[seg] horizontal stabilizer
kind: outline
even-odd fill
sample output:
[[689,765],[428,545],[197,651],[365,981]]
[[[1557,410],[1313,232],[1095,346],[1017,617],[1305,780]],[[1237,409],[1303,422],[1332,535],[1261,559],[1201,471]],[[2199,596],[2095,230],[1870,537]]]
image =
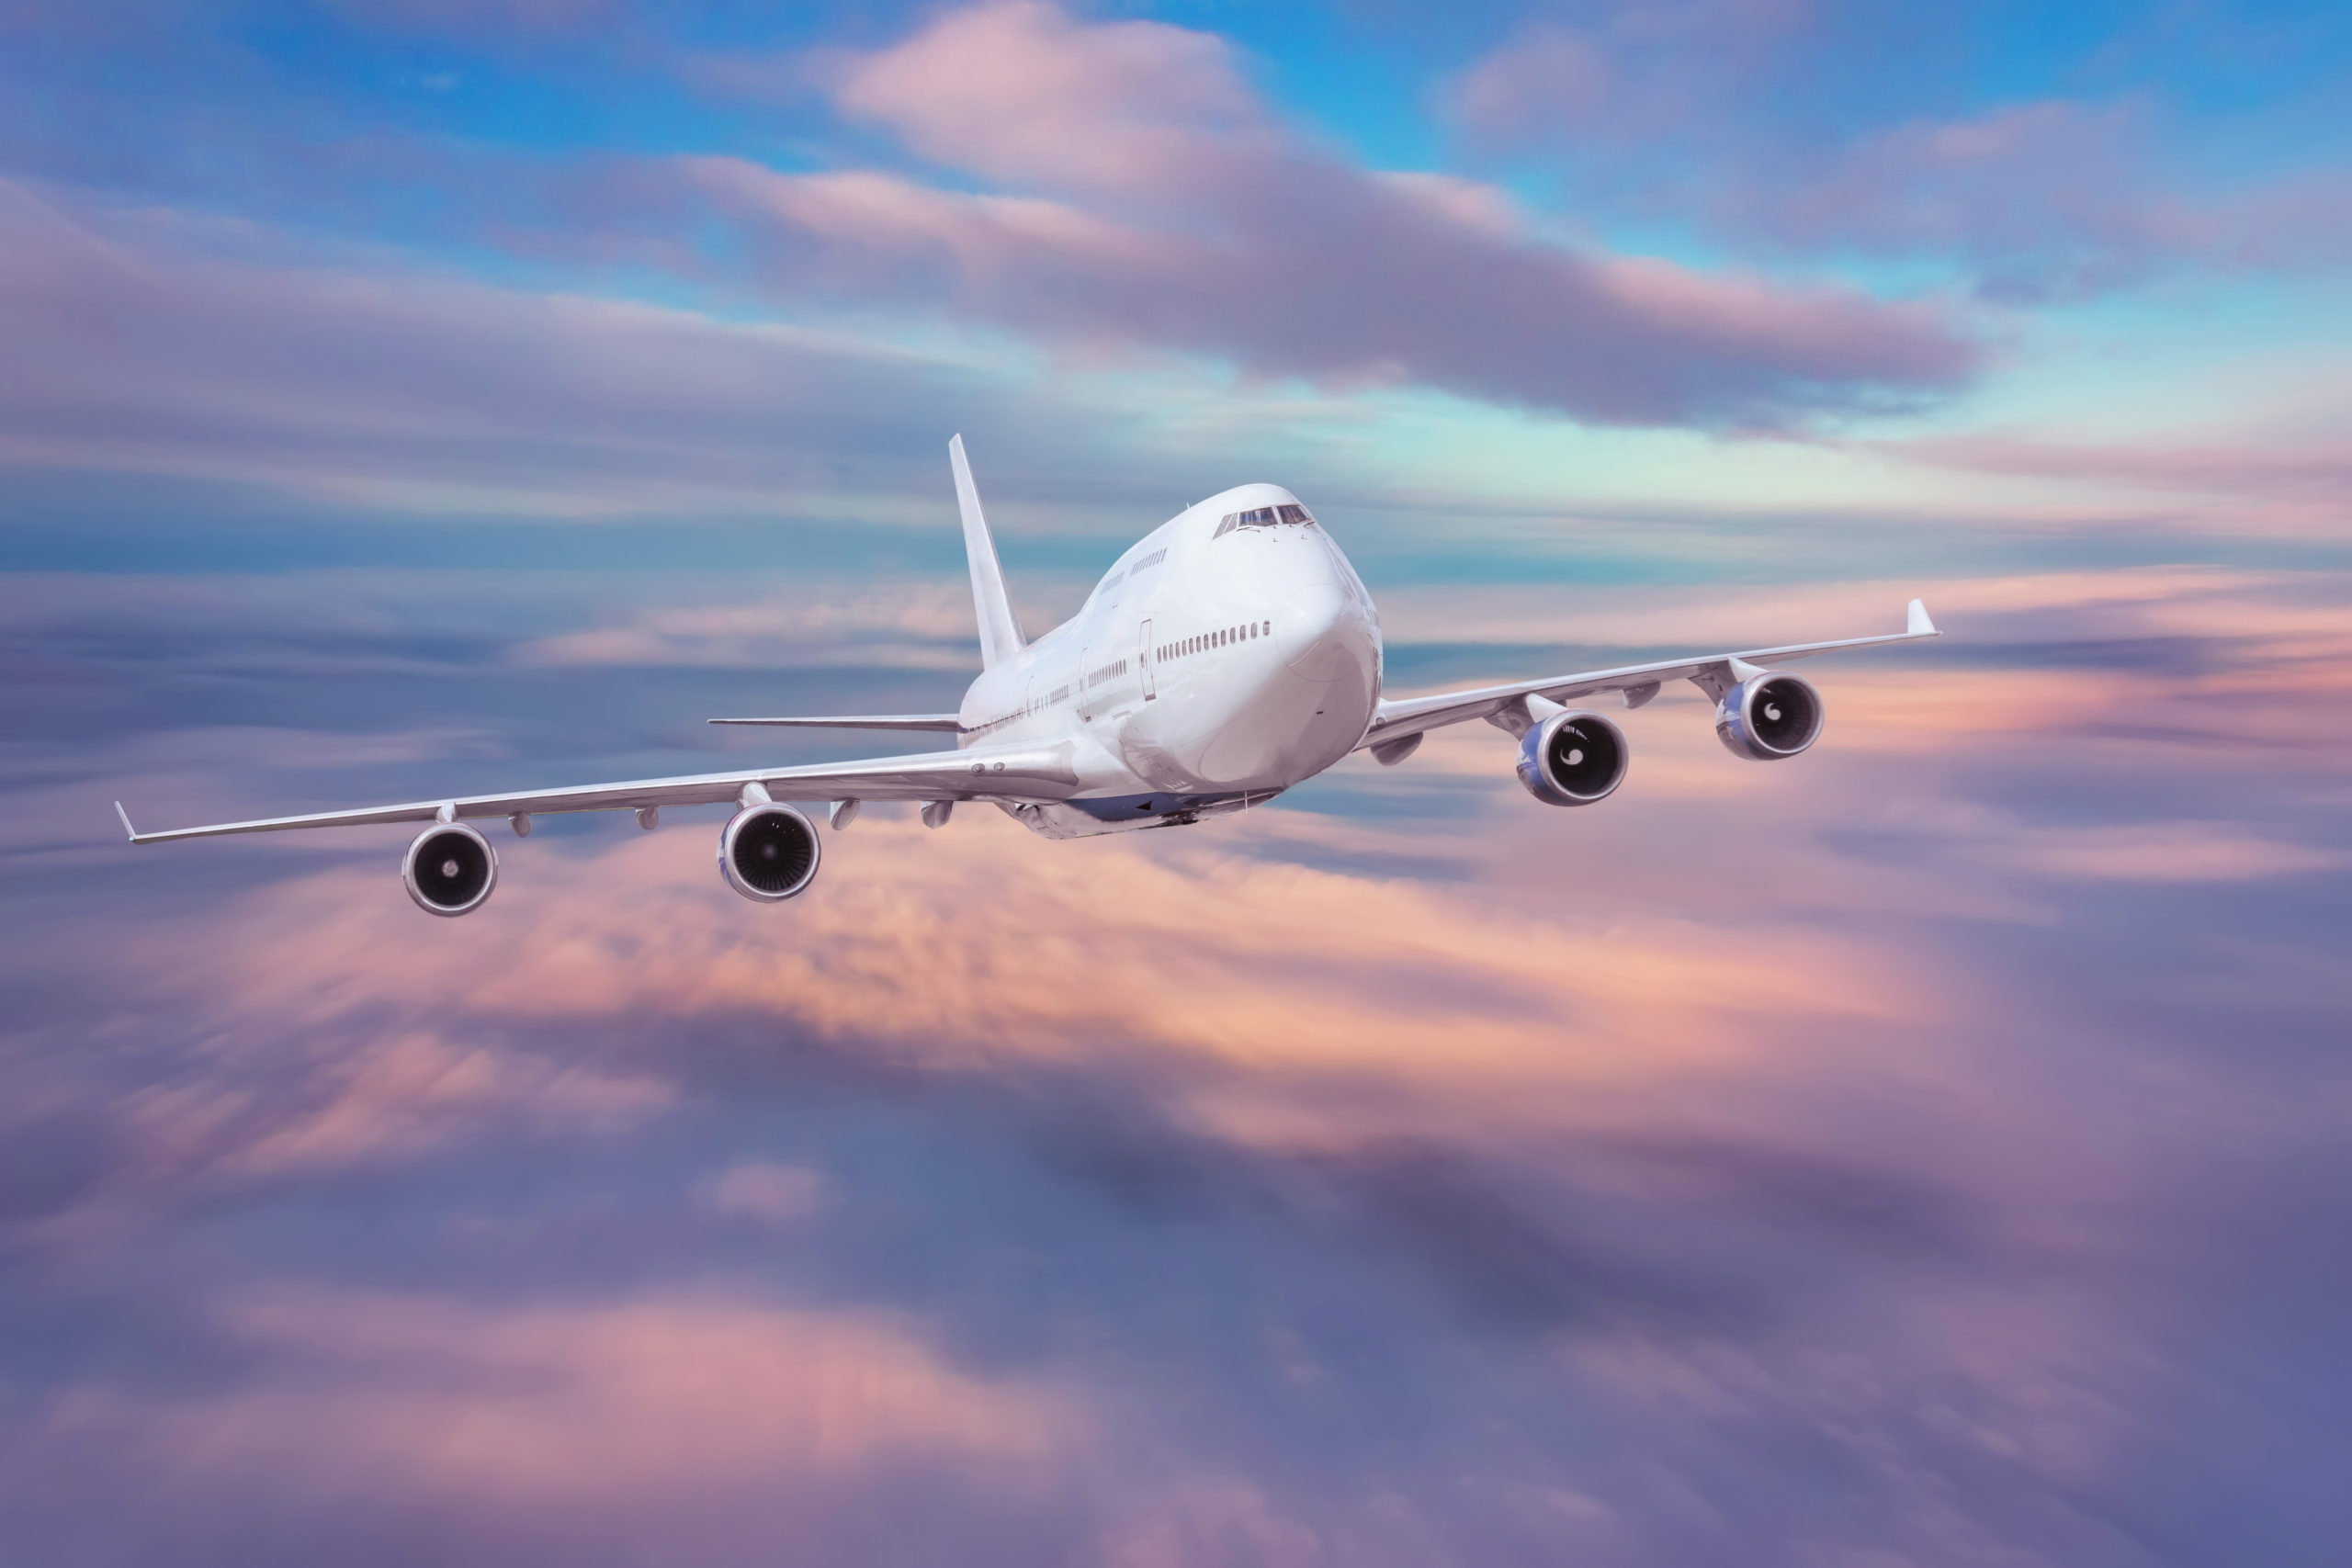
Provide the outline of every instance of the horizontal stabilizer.
[[707,724],[721,725],[912,731],[957,731],[961,726],[957,714],[820,716],[726,717],[708,719]]

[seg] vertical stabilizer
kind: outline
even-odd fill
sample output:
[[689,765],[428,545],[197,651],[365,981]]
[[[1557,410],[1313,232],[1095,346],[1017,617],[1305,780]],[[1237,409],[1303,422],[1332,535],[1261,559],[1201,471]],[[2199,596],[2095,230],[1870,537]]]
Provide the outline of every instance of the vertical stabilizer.
[[1026,642],[1011,606],[1001,567],[970,472],[961,436],[952,436],[949,447],[970,571],[984,668],[991,668],[1021,652]]

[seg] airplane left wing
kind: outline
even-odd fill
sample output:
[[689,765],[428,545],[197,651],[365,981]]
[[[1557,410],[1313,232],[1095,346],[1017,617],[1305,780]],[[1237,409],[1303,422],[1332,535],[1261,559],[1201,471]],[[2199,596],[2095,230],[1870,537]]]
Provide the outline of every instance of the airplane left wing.
[[747,717],[720,717],[706,720],[709,725],[868,729],[903,731],[957,731],[961,728],[958,714],[816,716]]
[[1385,748],[1434,728],[1494,715],[1532,695],[1561,703],[1602,693],[1623,693],[1628,707],[1638,707],[1654,696],[1666,681],[1690,678],[1715,697],[1756,669],[1825,653],[1920,640],[1939,637],[1921,600],[1908,604],[1905,630],[1901,633],[1790,646],[1576,673],[1419,697],[1379,701],[1372,724],[1355,750]]
[[131,843],[310,828],[510,818],[537,814],[735,803],[755,784],[775,799],[822,799],[1057,801],[1074,793],[1080,783],[1067,741],[1046,746],[984,747],[845,762],[747,770],[392,805],[141,833],[116,803]]

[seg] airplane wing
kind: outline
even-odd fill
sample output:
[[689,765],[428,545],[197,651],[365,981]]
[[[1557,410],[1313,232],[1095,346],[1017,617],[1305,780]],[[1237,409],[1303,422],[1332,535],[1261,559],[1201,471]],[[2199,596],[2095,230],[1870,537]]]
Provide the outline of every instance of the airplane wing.
[[116,803],[132,844],[293,829],[502,818],[535,814],[733,803],[754,783],[776,799],[991,800],[1051,801],[1067,798],[1080,784],[1067,741],[1040,746],[985,747],[833,763],[757,769],[411,803],[141,833]]
[[1829,652],[1921,640],[1939,636],[1922,602],[1915,599],[1908,605],[1906,629],[1901,633],[1723,654],[1570,674],[1418,697],[1380,701],[1368,731],[1356,749],[1383,747],[1437,728],[1494,715],[1511,704],[1535,694],[1558,703],[1607,692],[1623,693],[1629,708],[1645,705],[1668,680],[1690,679],[1715,697],[1752,670],[1736,671],[1734,666],[1766,666]]
[[959,731],[961,723],[957,713],[942,714],[824,716],[749,717],[723,717],[706,720],[710,725],[852,728],[902,731]]

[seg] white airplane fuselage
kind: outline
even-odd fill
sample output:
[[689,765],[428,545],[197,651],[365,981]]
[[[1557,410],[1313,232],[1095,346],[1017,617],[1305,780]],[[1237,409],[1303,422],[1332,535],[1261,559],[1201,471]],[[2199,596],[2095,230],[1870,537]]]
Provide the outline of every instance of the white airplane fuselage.
[[1067,802],[1006,807],[1038,832],[1062,839],[1192,819],[1255,804],[1333,765],[1363,740],[1381,694],[1383,649],[1372,597],[1341,551],[1287,490],[1254,483],[1229,490],[1185,510],[1127,549],[1073,618],[980,675],[959,708],[960,747],[1069,740],[1082,788]]

